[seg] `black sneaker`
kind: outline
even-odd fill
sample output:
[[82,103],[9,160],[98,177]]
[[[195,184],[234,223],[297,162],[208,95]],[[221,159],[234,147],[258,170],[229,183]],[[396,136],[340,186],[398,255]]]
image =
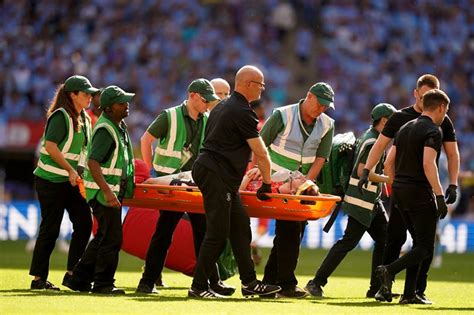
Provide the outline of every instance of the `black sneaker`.
[[366,298],[375,298],[375,296],[378,290],[373,289],[369,289],[366,293]]
[[315,297],[324,297],[324,295],[322,287],[313,280],[310,280],[307,284],[304,289],[310,294]]
[[93,293],[97,294],[116,295],[124,295],[125,293],[126,292],[122,289],[117,288],[113,285],[108,286],[95,287],[90,291]]
[[224,296],[218,294],[210,290],[202,290],[191,288],[188,291],[188,297],[192,298],[209,299],[215,299],[224,298]]
[[290,289],[283,289],[277,293],[276,294],[276,298],[291,298],[298,299],[306,297],[308,294],[307,292],[300,288],[296,286]]
[[423,304],[429,305],[433,304],[433,302],[427,298],[425,294],[423,293],[416,293],[416,296],[424,302]]
[[159,294],[158,290],[154,286],[150,286],[147,284],[143,283],[139,283],[139,284],[137,287],[135,292],[137,293],[146,294]]
[[72,276],[72,275],[66,272],[63,278],[62,285],[65,286],[69,286],[66,284],[68,284],[70,279]]
[[263,295],[259,297],[262,299],[277,299],[277,293],[271,293],[273,294]]
[[242,284],[241,292],[244,297],[252,297],[257,295],[260,296],[264,296],[276,293],[280,291],[281,291],[281,287],[276,285],[266,284],[258,280],[254,280],[253,282],[247,285]]
[[88,292],[91,291],[91,283],[86,281],[81,280],[81,279],[74,275],[65,274],[62,284],[70,289],[74,291],[84,292]]
[[30,288],[32,289],[30,290],[45,290],[60,291],[60,288],[51,283],[52,282],[41,280],[43,279],[40,279],[36,280],[32,280]]
[[392,294],[391,290],[392,286],[392,282],[393,276],[389,273],[387,269],[384,265],[381,265],[376,268],[375,272],[381,284],[381,286],[380,290],[376,293],[375,298],[376,300],[380,301],[384,301],[391,302],[392,300]]
[[400,299],[399,304],[416,304],[431,305],[432,303],[431,301],[427,300],[426,301],[422,299],[419,295],[415,294],[415,295],[410,297],[406,297],[402,295]]
[[235,287],[226,285],[224,282],[220,281],[218,282],[210,285],[210,289],[214,292],[220,295],[225,296],[230,296],[234,293],[236,289]]

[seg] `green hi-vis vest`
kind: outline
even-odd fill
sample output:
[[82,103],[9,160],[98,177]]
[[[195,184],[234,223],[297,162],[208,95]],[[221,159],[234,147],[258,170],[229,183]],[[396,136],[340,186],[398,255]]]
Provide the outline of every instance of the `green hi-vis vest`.
[[[357,174],[357,168],[362,154],[368,147],[369,151],[377,139],[379,133],[373,128],[369,128],[357,142],[355,154],[355,163],[349,180],[349,184],[344,198],[344,202],[342,207],[347,214],[351,216],[362,224],[368,227],[370,226],[372,219],[372,213],[375,203],[379,196],[381,191],[382,183],[374,183],[369,181],[367,188],[363,187],[365,193],[361,194],[357,186],[359,178]],[[383,155],[375,167],[375,173],[380,174],[382,173],[384,156]]]
[[[134,167],[133,156],[133,148],[127,131],[122,137],[122,132],[117,125],[103,114],[102,114],[96,123],[94,128],[92,138],[99,129],[106,129],[115,141],[115,147],[113,152],[107,161],[101,164],[101,170],[105,180],[115,195],[118,197],[120,192],[120,185],[122,177],[127,183],[123,197],[128,198],[133,196]],[[84,185],[86,189],[86,196],[88,201],[95,199],[103,205],[108,206],[104,194],[92,177],[90,170],[86,167],[84,175]]]
[[279,133],[268,149],[272,165],[272,170],[277,171],[283,169],[293,170],[298,170],[306,175],[314,162],[316,157],[316,153],[322,138],[330,129],[335,121],[323,113],[317,118],[313,130],[305,142],[300,127],[302,124],[299,107],[298,103],[275,109],[280,111],[284,127],[283,131]]
[[[78,165],[84,166],[85,160],[87,153],[85,142],[91,139],[91,121],[89,116],[85,112],[81,113],[83,118],[84,128],[82,128],[77,132],[74,131],[72,118],[70,116],[64,108],[58,108],[51,116],[58,111],[63,113],[66,123],[66,137],[58,144],[58,148],[66,160],[72,167],[73,169],[77,169]],[[60,166],[54,161],[46,150],[45,145],[45,135],[44,133],[41,142],[40,153],[37,167],[34,172],[35,175],[41,178],[54,182],[63,182],[68,181],[69,175],[67,171]],[[45,133],[48,126],[46,124]],[[47,123],[49,123],[49,118]]]
[[[181,105],[165,110],[168,123],[168,131],[166,137],[159,139],[159,143],[156,145],[153,163],[154,169],[158,172],[166,174],[172,174],[180,171],[180,170],[188,160],[185,160],[182,152],[186,143],[187,133],[184,119],[183,108],[186,104],[184,101]],[[204,114],[203,119],[203,126],[201,130],[200,141],[200,145],[202,144],[204,137],[204,132],[208,116],[207,114]]]

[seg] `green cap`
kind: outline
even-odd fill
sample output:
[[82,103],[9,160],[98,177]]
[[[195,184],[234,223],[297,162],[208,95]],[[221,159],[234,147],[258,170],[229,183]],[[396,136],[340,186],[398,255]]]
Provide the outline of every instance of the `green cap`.
[[134,93],[128,93],[123,90],[117,86],[112,85],[105,88],[102,92],[100,96],[100,107],[103,109],[118,103],[125,103],[130,102],[135,95]]
[[331,86],[328,84],[324,82],[319,82],[315,84],[310,88],[310,92],[317,97],[319,102],[323,105],[335,109],[334,102],[334,92]]
[[392,115],[393,113],[397,111],[395,107],[393,105],[386,103],[379,103],[379,104],[375,106],[372,110],[371,115],[372,120],[375,121],[379,120],[383,117],[388,117]]
[[188,87],[188,92],[193,92],[198,93],[205,99],[209,102],[215,101],[216,100],[220,100],[220,99],[215,93],[215,91],[211,83],[206,79],[202,78],[192,81],[191,83]]
[[78,75],[75,75],[70,77],[65,81],[64,85],[64,89],[66,92],[81,91],[89,94],[93,94],[97,92],[99,90],[96,88],[92,87],[91,83],[90,82],[86,77]]

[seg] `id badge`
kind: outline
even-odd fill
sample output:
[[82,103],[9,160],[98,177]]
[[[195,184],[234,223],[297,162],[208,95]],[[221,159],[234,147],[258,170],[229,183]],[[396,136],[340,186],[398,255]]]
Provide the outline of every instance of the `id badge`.
[[181,166],[187,165],[185,164],[191,159],[193,155],[191,151],[188,149],[184,148],[182,152],[181,159]]

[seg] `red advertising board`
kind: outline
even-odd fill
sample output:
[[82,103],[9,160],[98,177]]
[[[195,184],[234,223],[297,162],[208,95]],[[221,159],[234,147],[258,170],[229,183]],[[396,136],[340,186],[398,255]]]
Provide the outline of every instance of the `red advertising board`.
[[45,121],[38,121],[14,120],[10,120],[0,127],[1,140],[0,141],[0,147],[6,149],[35,149],[42,136]]

